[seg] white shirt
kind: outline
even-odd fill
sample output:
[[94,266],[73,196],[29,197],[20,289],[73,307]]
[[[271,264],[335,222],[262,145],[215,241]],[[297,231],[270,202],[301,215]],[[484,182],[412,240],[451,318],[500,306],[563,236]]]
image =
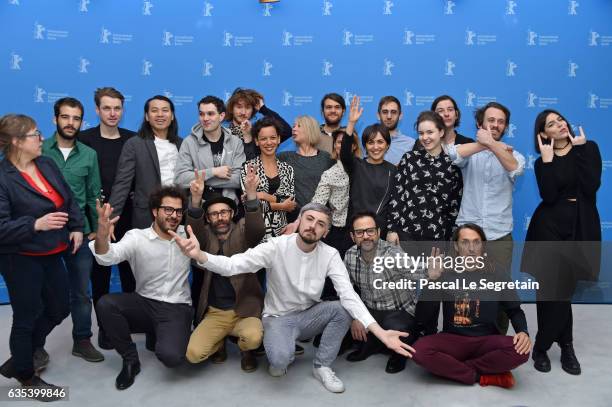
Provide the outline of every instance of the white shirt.
[[158,157],[160,167],[161,183],[163,185],[172,185],[174,182],[175,168],[178,158],[178,151],[176,145],[167,140],[156,137],[154,141]]
[[74,147],[70,147],[66,148],[59,147],[59,149],[63,155],[65,162],[67,159]]
[[[109,252],[102,254],[95,254],[95,241],[90,241],[89,246],[98,264],[105,266],[113,265],[128,260],[136,281],[136,292],[143,297],[169,303],[178,303],[191,304],[190,288],[188,278],[190,267],[190,258],[183,254],[173,238],[169,241],[161,238],[152,227],[145,229],[133,229],[127,232],[119,242],[110,244]],[[179,226],[176,233],[185,238],[185,231],[183,226]]]
[[280,316],[305,310],[319,302],[326,277],[330,277],[337,292],[342,305],[353,318],[358,320],[366,327],[375,322],[351,284],[347,270],[337,250],[319,241],[314,250],[308,253],[303,252],[297,245],[297,233],[273,238],[245,252],[229,257],[207,254],[208,261],[197,265],[224,276],[229,276],[245,273],[254,273],[263,268],[267,268],[267,290],[264,302],[263,316]]

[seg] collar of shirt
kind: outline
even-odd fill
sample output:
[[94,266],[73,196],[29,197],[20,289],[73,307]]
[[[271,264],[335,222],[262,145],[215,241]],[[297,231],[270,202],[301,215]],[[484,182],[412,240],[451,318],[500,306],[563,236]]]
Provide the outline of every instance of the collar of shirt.
[[[150,240],[160,239],[161,240],[167,240],[161,238],[154,229],[153,224],[152,224],[150,228],[146,229],[145,236]],[[179,236],[184,237],[186,237],[185,229],[183,225],[179,225],[176,232]],[[173,239],[169,240],[169,242],[175,241],[174,237]]]

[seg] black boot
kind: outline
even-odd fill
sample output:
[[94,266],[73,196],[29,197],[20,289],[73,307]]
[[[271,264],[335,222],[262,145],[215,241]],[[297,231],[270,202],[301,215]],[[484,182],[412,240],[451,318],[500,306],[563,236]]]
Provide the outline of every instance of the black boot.
[[534,361],[534,368],[541,372],[550,372],[551,368],[551,363],[546,351],[542,351],[538,350],[534,347],[532,353],[532,358]]
[[123,367],[116,379],[116,388],[119,390],[123,390],[129,388],[134,382],[136,376],[140,371],[140,364],[138,360],[134,361],[123,360]]
[[385,372],[392,374],[401,372],[405,369],[407,358],[394,352],[389,358],[385,370]]
[[375,342],[370,339],[363,344],[360,349],[352,352],[347,355],[346,360],[350,362],[355,362],[362,361],[366,359],[379,351],[379,348]]
[[563,370],[570,374],[575,375],[581,375],[581,367],[579,361],[578,361],[574,350],[572,342],[565,344],[560,344],[561,351],[561,355],[560,359]]

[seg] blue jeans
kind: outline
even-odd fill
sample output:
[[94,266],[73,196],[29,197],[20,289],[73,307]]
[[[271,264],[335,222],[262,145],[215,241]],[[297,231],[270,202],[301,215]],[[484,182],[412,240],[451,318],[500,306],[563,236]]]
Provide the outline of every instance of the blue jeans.
[[75,341],[89,338],[92,336],[91,323],[92,304],[89,285],[91,273],[93,265],[93,256],[88,246],[86,236],[83,243],[75,255],[73,255],[70,249],[63,254],[63,258],[68,272],[68,276],[70,292],[70,308],[73,325],[72,336]]
[[13,318],[9,344],[17,379],[29,379],[34,374],[33,365],[33,350],[44,345],[47,335],[69,315],[69,300],[67,274],[60,255],[40,256],[28,256],[16,254],[0,255],[0,270],[7,286],[13,312]]

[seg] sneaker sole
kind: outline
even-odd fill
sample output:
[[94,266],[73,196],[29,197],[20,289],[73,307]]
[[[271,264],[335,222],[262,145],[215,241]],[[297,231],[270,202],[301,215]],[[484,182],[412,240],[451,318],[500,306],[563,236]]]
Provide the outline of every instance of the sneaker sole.
[[78,352],[74,351],[72,351],[72,355],[79,357],[89,362],[95,362],[93,363],[105,361],[105,359],[103,356],[100,358],[88,358],[86,357],[82,354]]

